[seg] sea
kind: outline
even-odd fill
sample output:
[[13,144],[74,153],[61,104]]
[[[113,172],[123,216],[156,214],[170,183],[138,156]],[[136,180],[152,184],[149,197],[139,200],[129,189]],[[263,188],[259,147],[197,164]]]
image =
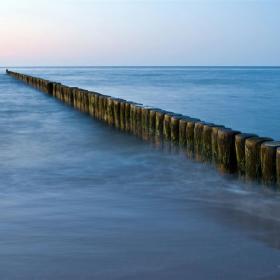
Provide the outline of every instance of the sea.
[[[247,183],[235,176],[220,174],[213,166],[193,161],[180,152],[162,149],[131,135],[116,130],[5,74],[5,67],[0,70],[0,279],[124,279],[190,279],[195,280],[214,279],[246,279],[275,280],[280,278],[280,194],[277,190],[253,182]],[[8,69],[126,99],[157,107],[226,126],[244,132],[254,133],[280,140],[280,68],[274,67],[24,67]]]

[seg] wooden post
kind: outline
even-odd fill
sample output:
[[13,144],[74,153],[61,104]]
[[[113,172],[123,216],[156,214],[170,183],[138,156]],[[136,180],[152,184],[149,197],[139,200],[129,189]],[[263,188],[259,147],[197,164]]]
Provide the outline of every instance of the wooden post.
[[240,133],[235,136],[235,146],[237,162],[237,170],[240,176],[241,175],[245,175],[245,140],[253,137],[257,137],[258,136],[254,134],[244,133]]
[[55,83],[49,82],[47,88],[48,86],[48,94],[52,96],[53,94],[53,88],[54,84]]
[[139,136],[137,137],[142,137],[142,105],[137,105],[136,107],[135,124],[135,135]]
[[280,147],[280,141],[269,141],[261,144],[261,165],[262,181],[266,184],[270,185],[274,185],[275,184],[277,180],[276,165],[276,152],[278,147]]
[[175,115],[171,116],[171,124],[170,122],[171,130],[171,140],[173,144],[179,144],[179,124],[180,120],[183,116],[179,114],[173,114]]
[[161,110],[156,110],[156,114],[155,131],[156,142],[160,142],[158,141],[161,140],[163,133],[163,125],[164,115],[165,111]]
[[212,146],[212,160],[215,165],[218,165],[219,161],[218,154],[218,130],[221,128],[223,128],[223,126],[215,126],[213,127],[212,128],[211,140]]
[[112,96],[104,95],[103,106],[102,110],[103,112],[103,121],[107,123],[109,123],[108,105],[109,100],[111,97]]
[[123,131],[127,130],[126,129],[126,119],[125,115],[126,109],[126,102],[125,100],[121,100],[120,103],[120,129]]
[[199,122],[195,120],[190,120],[187,122],[186,129],[186,133],[187,151],[187,155],[191,158],[195,157],[194,156],[194,130],[196,122]]
[[107,113],[108,119],[107,121],[109,125],[114,126],[115,121],[114,120],[114,99],[115,98],[112,97],[108,98],[107,107]]
[[217,140],[218,148],[218,168],[223,172],[232,173],[236,171],[237,169],[236,157],[235,146],[235,135],[239,134],[240,132],[229,129],[223,128],[219,128],[218,131],[218,136]]
[[182,116],[179,121],[179,143],[180,147],[185,148],[187,143],[186,140],[186,128],[188,120],[192,119],[191,118],[187,116]]
[[113,100],[114,116],[114,126],[119,129],[120,127],[120,103],[118,98],[114,98]]
[[203,161],[210,162],[214,161],[213,160],[213,155],[212,146],[213,148],[212,142],[212,138],[213,128],[223,128],[223,126],[213,124],[209,123],[205,123],[203,126],[202,139],[203,144],[202,153],[202,157]]
[[156,108],[152,108],[151,110],[150,108],[149,115],[149,139],[153,140],[155,139],[156,123],[156,112],[160,109]]
[[135,129],[136,117],[136,109],[137,103],[131,102],[130,105],[130,131],[133,135],[135,133]]
[[95,97],[93,92],[89,92],[89,112],[90,116],[94,116],[94,105]]
[[142,120],[142,137],[144,140],[148,140],[149,138],[149,132],[150,124],[149,126],[150,116],[150,111],[154,108],[147,106],[143,106],[142,109],[142,114],[141,112]]
[[89,113],[88,108],[89,110],[89,94],[87,90],[83,90],[83,112],[85,113]]
[[168,140],[167,141],[171,140],[171,117],[176,114],[172,112],[165,111],[163,121],[163,134],[164,140]]
[[131,102],[127,101],[125,104],[125,130],[126,132],[130,132],[130,124],[131,122],[130,117],[131,119],[130,114],[130,108]]
[[200,161],[202,160],[203,148],[203,128],[206,123],[201,121],[197,122],[196,122],[194,126],[194,153],[195,159]]
[[260,154],[261,144],[266,141],[270,141],[273,139],[262,137],[253,137],[245,140],[245,172],[246,178],[250,180],[253,179],[259,180],[261,177],[261,158]]

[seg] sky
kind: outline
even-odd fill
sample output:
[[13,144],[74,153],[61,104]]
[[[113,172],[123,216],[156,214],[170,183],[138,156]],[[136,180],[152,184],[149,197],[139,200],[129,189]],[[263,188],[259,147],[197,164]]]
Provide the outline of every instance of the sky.
[[280,65],[280,0],[104,0],[0,0],[0,66],[111,66],[121,65],[125,66],[134,65],[177,65],[195,66],[205,65],[220,66],[229,65],[275,66]]

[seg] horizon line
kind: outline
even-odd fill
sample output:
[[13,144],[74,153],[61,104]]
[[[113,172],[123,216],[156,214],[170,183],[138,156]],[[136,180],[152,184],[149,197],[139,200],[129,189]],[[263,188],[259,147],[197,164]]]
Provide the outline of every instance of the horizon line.
[[140,68],[164,67],[169,68],[174,68],[176,67],[181,68],[185,67],[194,68],[201,68],[205,67],[212,68],[244,68],[248,67],[255,68],[279,68],[280,66],[280,65],[67,65],[38,65],[34,66],[30,65],[25,65],[15,66],[17,65],[11,66],[0,66],[0,68],[5,68],[3,69],[12,68],[94,68],[92,67],[101,68],[129,68],[133,67]]

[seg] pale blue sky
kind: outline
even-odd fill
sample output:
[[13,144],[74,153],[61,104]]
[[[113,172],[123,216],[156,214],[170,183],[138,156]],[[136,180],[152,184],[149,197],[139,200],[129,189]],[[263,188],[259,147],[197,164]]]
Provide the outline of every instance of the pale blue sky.
[[125,0],[25,0],[0,0],[0,65],[280,65],[280,0],[195,0],[170,1],[166,0]]

